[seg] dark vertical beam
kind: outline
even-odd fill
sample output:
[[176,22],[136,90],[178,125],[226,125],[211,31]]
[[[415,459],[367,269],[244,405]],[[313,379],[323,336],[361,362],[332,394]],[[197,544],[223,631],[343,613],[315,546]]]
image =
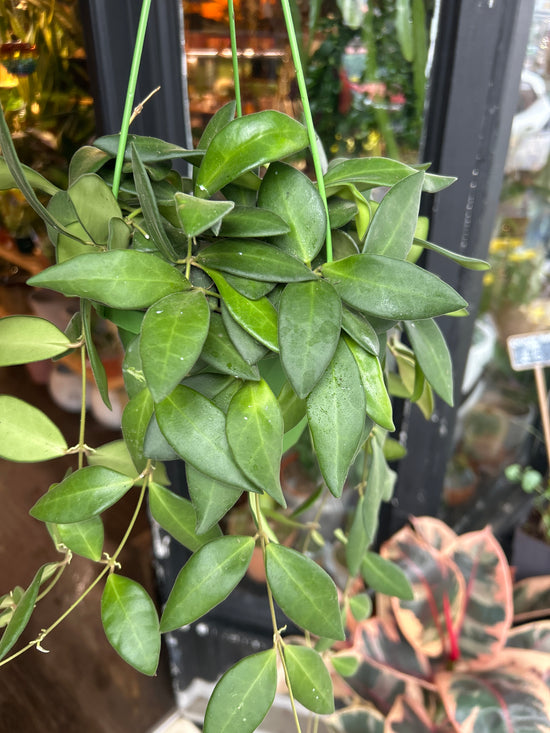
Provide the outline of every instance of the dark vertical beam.
[[[152,3],[135,99],[136,105],[159,85],[160,90],[145,106],[143,111],[132,125],[131,131],[138,134],[160,137],[184,147],[191,147],[183,27],[183,13],[181,0],[156,0]],[[79,0],[95,106],[98,134],[117,133],[120,129],[135,38],[142,4],[137,0]]]
[[[431,171],[459,178],[453,186],[435,197],[431,209],[430,239],[454,251],[473,257],[486,258],[497,209],[511,125],[516,106],[521,72],[533,10],[533,0],[510,0],[505,3],[492,0],[442,0],[429,94],[422,159],[433,163]],[[451,453],[456,410],[438,400],[431,422],[426,422],[415,406],[407,409],[403,426],[408,453],[400,465],[388,531],[394,531],[412,514],[438,515],[446,466]],[[459,403],[461,385],[482,287],[481,275],[463,268],[429,251],[423,264],[457,289],[470,304],[471,317],[465,318],[442,318],[440,323],[453,357],[455,384],[455,404]]]

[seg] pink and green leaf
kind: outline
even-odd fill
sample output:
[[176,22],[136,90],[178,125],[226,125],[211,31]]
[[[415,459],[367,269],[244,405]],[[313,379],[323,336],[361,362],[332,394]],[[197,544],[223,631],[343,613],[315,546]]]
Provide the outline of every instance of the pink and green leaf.
[[514,623],[521,622],[536,618],[547,617],[550,615],[550,575],[527,578],[516,583],[513,589],[514,619]]
[[453,733],[454,729],[451,723],[447,719],[442,722],[436,722],[423,705],[403,696],[399,696],[396,700],[390,711],[386,719],[384,733]]
[[413,601],[403,601],[392,597],[392,607],[400,630],[411,645],[429,657],[438,657],[445,654],[451,659],[457,659],[459,655],[457,632],[464,601],[465,585],[464,579],[459,569],[450,557],[436,550],[410,528],[405,526],[381,547],[382,556],[395,562],[403,571],[408,578],[413,589],[414,597]]
[[500,665],[495,669],[465,672],[445,672],[438,675],[437,682],[439,691],[449,717],[454,723],[456,730],[465,733],[490,730],[494,733],[542,733],[550,730],[550,690],[541,678],[535,673],[514,664]]
[[446,524],[437,518],[426,516],[411,518],[411,523],[416,533],[437,550],[445,550],[455,542],[457,538],[457,534]]
[[448,552],[460,570],[466,583],[462,618],[457,629],[460,658],[477,661],[481,664],[490,662],[505,644],[507,635],[511,626],[513,613],[511,573],[504,553],[489,527],[483,530],[468,533],[459,537]]
[[364,707],[350,706],[352,707],[343,708],[324,720],[330,733],[357,733],[358,730],[362,733],[384,733],[384,726],[385,716],[374,708],[369,706]]

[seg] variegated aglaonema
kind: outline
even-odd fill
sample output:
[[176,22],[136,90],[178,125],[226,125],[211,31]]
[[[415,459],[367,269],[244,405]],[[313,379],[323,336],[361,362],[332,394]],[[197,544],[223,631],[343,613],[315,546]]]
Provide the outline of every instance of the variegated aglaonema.
[[513,573],[500,546],[489,527],[458,536],[446,525],[437,519],[422,517],[413,520],[383,545],[380,554],[400,566],[414,589],[414,599],[409,601],[379,595],[376,604],[376,615],[359,623],[354,630],[352,649],[339,652],[333,658],[335,669],[345,670],[352,656],[356,658],[356,668],[345,680],[348,686],[346,705],[331,717],[331,729],[338,732],[407,733],[488,733],[536,733],[550,730],[550,620],[532,620],[548,614],[550,577],[527,579],[513,586]]

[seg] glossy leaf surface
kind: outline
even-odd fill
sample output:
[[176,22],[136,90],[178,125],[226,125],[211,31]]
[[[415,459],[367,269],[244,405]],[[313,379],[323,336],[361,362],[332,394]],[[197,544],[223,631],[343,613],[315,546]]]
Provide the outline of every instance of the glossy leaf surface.
[[141,326],[140,353],[143,371],[153,398],[157,402],[167,397],[197,361],[208,333],[210,311],[205,295],[197,289],[171,294],[154,303],[148,310]]
[[332,682],[328,671],[318,652],[308,646],[286,645],[284,652],[285,660],[293,694],[296,699],[309,710],[320,715],[332,713],[334,709],[334,699]]
[[140,584],[126,577],[112,573],[107,579],[101,601],[101,619],[107,639],[120,656],[130,665],[146,675],[154,675],[158,665],[161,643],[158,616],[152,599]]
[[342,311],[342,329],[361,346],[365,350],[374,355],[378,355],[380,351],[380,343],[377,332],[367,319],[360,314],[353,311],[345,306]]
[[286,157],[303,149],[309,144],[305,127],[288,116],[274,110],[267,110],[235,119],[220,130],[211,140],[198,172],[196,180],[195,193],[204,198],[211,196],[227,184],[233,181],[245,172],[271,161]]
[[314,561],[298,552],[279,544],[269,543],[266,549],[266,571],[268,583],[276,601],[286,615],[298,625],[316,635],[342,640],[344,636],[338,603],[336,587],[328,574]]
[[159,426],[169,443],[180,456],[204,474],[235,487],[245,490],[255,490],[255,486],[247,480],[233,460],[226,436],[226,419],[224,413],[211,402],[200,394],[186,386],[178,386],[168,397],[156,406],[156,413]]
[[368,586],[377,592],[382,593],[400,598],[404,600],[412,600],[413,594],[410,583],[406,575],[398,566],[377,554],[373,552],[366,552],[361,564],[361,573]]
[[272,237],[276,235],[284,234],[290,231],[290,226],[279,216],[270,210],[259,207],[247,206],[237,206],[225,216],[221,224],[221,228],[220,232],[222,236],[231,237]]
[[243,577],[249,565],[254,547],[253,537],[233,536],[226,536],[211,541],[195,552],[185,565],[178,575],[168,599],[161,620],[161,631],[170,631],[197,620],[227,597]]
[[30,619],[35,606],[43,574],[48,565],[46,564],[41,567],[37,572],[32,581],[17,604],[12,616],[0,639],[0,660],[4,657],[15,644],[25,629]]
[[197,516],[194,508],[190,501],[178,495],[166,488],[152,481],[149,487],[149,503],[151,514],[161,527],[185,547],[194,552],[211,540],[218,538],[221,534],[221,530],[216,526],[212,526],[203,532],[197,531]]
[[92,560],[96,562],[100,561],[103,552],[104,534],[103,522],[99,516],[94,516],[87,520],[68,524],[57,524],[56,529],[61,542],[74,553]]
[[100,466],[89,466],[78,470],[68,476],[39,499],[30,510],[31,516],[42,521],[57,523],[68,523],[82,521],[99,514],[119,500],[133,485],[133,479],[117,472]]
[[[227,374],[240,379],[259,380],[257,367],[251,365],[245,360],[232,341],[228,333],[222,316],[217,313],[211,313],[209,328],[202,352],[201,357],[207,364],[223,374]],[[248,336],[247,332],[243,333]]]
[[121,210],[109,186],[96,174],[88,174],[80,176],[68,189],[67,193],[75,208],[80,222],[88,234],[88,238],[97,244],[106,245],[109,238],[109,223],[111,218],[122,218]]
[[320,379],[334,355],[339,340],[342,315],[341,300],[332,286],[321,279],[305,283],[291,283],[284,288],[279,307],[279,343],[281,363],[289,380],[299,398],[305,398]]
[[204,733],[253,733],[258,727],[271,707],[275,698],[277,683],[276,649],[270,649],[244,658],[226,672],[216,685],[209,701],[204,718]]
[[122,414],[121,425],[125,443],[134,465],[137,473],[141,473],[145,468],[147,464],[147,460],[144,450],[144,445],[147,429],[153,414],[154,406],[151,394],[146,388],[132,397],[125,406]]
[[147,307],[166,295],[188,289],[189,283],[178,270],[167,263],[150,254],[132,250],[114,250],[105,252],[80,255],[57,265],[50,267],[29,279],[29,284],[58,291],[68,296],[75,296],[97,301],[116,308],[126,309]]
[[344,301],[361,311],[386,319],[411,320],[433,317],[457,310],[468,304],[449,286],[434,275],[410,263],[379,255],[360,254],[323,265],[322,269],[325,276],[333,285]]
[[274,246],[254,240],[227,239],[212,245],[201,251],[196,260],[207,267],[224,272],[243,277],[271,282],[296,282],[316,279],[315,274],[299,260]]
[[112,409],[109,394],[109,388],[106,371],[94,340],[92,317],[92,306],[90,301],[83,301],[81,305],[80,313],[82,326],[84,334],[86,346],[86,350],[95,383],[101,398],[106,407],[110,410]]
[[286,502],[282,492],[280,481],[280,467],[283,445],[284,423],[278,401],[268,385],[263,379],[258,382],[248,382],[239,390],[231,400],[227,414],[226,429],[227,439],[236,463],[247,478],[277,501],[281,506],[286,507]]
[[419,365],[429,383],[445,402],[453,406],[453,384],[451,356],[444,338],[437,324],[431,318],[422,320],[406,322],[405,327]]
[[177,192],[174,197],[175,198],[177,214],[186,235],[190,237],[195,237],[219,223],[234,207],[234,203],[230,201],[211,201],[202,199],[185,193]]
[[283,163],[277,162],[271,164],[262,182],[258,196],[258,205],[279,215],[290,227],[290,232],[273,238],[273,242],[282,250],[298,258],[306,263],[310,263],[319,252],[324,243],[326,234],[326,212],[317,188],[305,174],[293,167]]
[[196,533],[202,533],[206,532],[225,516],[241,495],[242,491],[205,475],[187,463],[185,468],[189,493],[196,513]]
[[352,355],[345,343],[341,339],[333,358],[322,377],[307,399],[307,416],[321,471],[329,489],[337,497],[341,495],[343,486],[363,433],[365,421],[365,397],[360,375]]
[[382,427],[391,432],[395,429],[393,421],[393,407],[386,387],[383,371],[378,357],[366,351],[351,339],[346,338],[345,341],[353,356],[357,365],[365,393],[366,407],[366,412],[372,420]]
[[0,319],[0,366],[6,366],[26,363],[51,358],[62,353],[68,349],[70,342],[66,335],[53,324],[44,319],[33,316],[9,316]]
[[0,395],[0,456],[9,460],[19,462],[38,462],[55,458],[64,455],[68,446],[62,434],[55,424],[39,409],[19,399],[9,395]]

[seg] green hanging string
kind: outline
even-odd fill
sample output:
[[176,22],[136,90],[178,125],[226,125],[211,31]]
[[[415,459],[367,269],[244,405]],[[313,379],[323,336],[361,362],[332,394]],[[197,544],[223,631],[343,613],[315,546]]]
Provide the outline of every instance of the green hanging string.
[[299,90],[302,103],[305,122],[308,134],[313,164],[319,192],[323,202],[327,218],[326,241],[326,258],[328,263],[333,260],[332,241],[328,210],[328,206],[320,157],[317,145],[317,140],[312,117],[300,53],[294,26],[289,0],[281,0],[282,9],[284,17]]
[[145,36],[151,4],[152,0],[143,0],[137,33],[129,79],[117,153],[112,189],[113,194],[117,199],[119,190],[122,170],[130,123],[133,109],[134,99]]
[[229,26],[232,57],[235,96],[236,104],[236,113],[237,117],[242,117],[242,108],[240,86],[238,63],[237,43],[236,38],[236,26],[233,0],[228,0]]

